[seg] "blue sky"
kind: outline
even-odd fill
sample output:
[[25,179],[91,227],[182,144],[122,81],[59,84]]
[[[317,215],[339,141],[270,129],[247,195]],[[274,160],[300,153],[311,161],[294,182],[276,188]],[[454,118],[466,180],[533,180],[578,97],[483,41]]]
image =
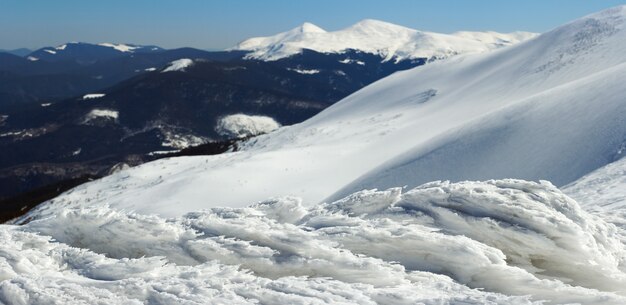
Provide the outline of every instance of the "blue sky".
[[0,48],[37,47],[61,44],[68,41],[101,42],[128,42],[142,44],[154,44],[169,48],[188,46],[206,49],[220,49],[231,46],[248,37],[269,35],[290,29],[306,21],[311,22],[327,30],[338,30],[366,18],[378,19],[417,29],[446,33],[462,30],[491,30],[503,32],[518,30],[542,32],[581,16],[614,6],[626,3],[625,1],[599,0],[525,0],[512,1],[480,0],[475,1],[463,0],[323,0],[307,1],[285,0],[65,0],[0,0]]

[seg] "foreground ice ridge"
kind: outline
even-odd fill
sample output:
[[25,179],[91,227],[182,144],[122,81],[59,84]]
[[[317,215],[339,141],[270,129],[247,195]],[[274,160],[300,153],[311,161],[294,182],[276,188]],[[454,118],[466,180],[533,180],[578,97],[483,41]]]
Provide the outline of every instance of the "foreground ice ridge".
[[626,303],[625,250],[615,226],[583,211],[577,203],[548,182],[537,183],[518,180],[494,180],[485,182],[432,182],[405,192],[400,188],[362,191],[330,204],[304,207],[299,199],[288,197],[273,199],[244,208],[214,208],[171,219],[135,214],[69,200],[65,197],[46,204],[18,221],[22,226],[0,226],[0,302],[7,304],[59,304],[76,303],[175,304],[248,303],[297,304],[348,303],[371,304],[527,304],[532,302],[622,304]]

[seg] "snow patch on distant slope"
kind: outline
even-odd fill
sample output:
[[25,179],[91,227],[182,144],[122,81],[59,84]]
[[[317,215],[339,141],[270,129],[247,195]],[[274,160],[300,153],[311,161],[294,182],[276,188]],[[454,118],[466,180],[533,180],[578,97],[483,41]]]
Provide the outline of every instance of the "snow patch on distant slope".
[[171,62],[168,67],[167,67],[161,72],[163,73],[167,72],[180,71],[185,71],[186,68],[191,66],[192,64],[193,66],[194,61],[190,59],[184,58],[185,59],[181,59]]
[[328,32],[308,22],[294,29],[273,36],[252,38],[240,43],[231,49],[237,50],[252,51],[247,57],[268,60],[275,60],[300,53],[304,48],[324,53],[341,53],[349,49],[353,49],[380,55],[387,60],[393,59],[397,60],[421,58],[434,59],[443,58],[459,54],[487,51],[501,46],[510,45],[535,36],[537,34],[520,32],[505,34],[492,32],[476,33],[467,32],[450,35],[419,31],[385,22],[374,20],[364,20],[343,30]]
[[216,130],[221,135],[227,137],[236,137],[240,138],[245,137],[268,133],[279,128],[280,124],[276,122],[273,118],[265,116],[238,114],[232,114],[219,119]]
[[140,48],[141,47],[124,44],[103,43],[102,43],[98,44],[98,45],[106,47],[113,48],[121,52],[132,52],[136,49]]
[[104,97],[107,94],[99,93],[92,93],[84,95],[82,99],[85,100],[95,99]]
[[289,71],[292,71],[300,74],[309,75],[317,74],[321,71],[317,69],[304,69],[292,68],[288,68]]
[[100,119],[110,120],[117,121],[117,120],[119,116],[119,112],[115,110],[105,109],[93,109],[88,113],[86,114],[84,118],[82,123],[85,124],[89,124],[94,121]]

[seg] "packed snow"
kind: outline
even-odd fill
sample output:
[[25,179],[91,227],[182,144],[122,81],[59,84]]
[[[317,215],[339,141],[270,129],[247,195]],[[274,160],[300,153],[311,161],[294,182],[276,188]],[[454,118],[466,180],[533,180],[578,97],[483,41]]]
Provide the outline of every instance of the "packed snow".
[[90,93],[92,94],[88,94],[84,95],[82,99],[85,100],[96,99],[104,97],[107,94],[99,93]]
[[492,32],[474,33],[470,32],[451,34],[443,34],[419,31],[389,23],[368,19],[357,23],[343,30],[328,32],[310,23],[306,23],[289,31],[278,34],[274,36],[251,38],[240,43],[231,49],[236,50],[252,51],[248,57],[266,60],[275,60],[300,53],[304,48],[324,53],[341,53],[351,49],[381,55],[387,60],[396,60],[422,58],[433,59],[445,58],[453,55],[486,51],[503,46],[514,44],[535,37],[535,33],[517,32],[506,34]]
[[240,138],[254,136],[271,132],[279,128],[280,124],[276,122],[273,118],[265,116],[240,114],[235,114],[231,115],[228,115],[219,119],[216,130],[220,135],[231,138],[233,137]]
[[181,71],[185,71],[186,68],[191,66],[194,62],[190,59],[184,58],[185,59],[181,59],[171,62],[168,67],[165,68],[162,72],[162,73],[166,72]]

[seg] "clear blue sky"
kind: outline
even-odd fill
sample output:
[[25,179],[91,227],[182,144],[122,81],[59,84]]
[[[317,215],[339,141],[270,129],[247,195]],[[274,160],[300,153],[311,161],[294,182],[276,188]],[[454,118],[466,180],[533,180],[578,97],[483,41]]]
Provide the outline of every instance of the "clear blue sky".
[[311,0],[84,0],[0,0],[0,49],[23,47],[34,48],[51,45],[57,45],[69,41],[100,42],[128,42],[142,44],[154,44],[169,48],[185,46],[207,49],[220,49],[228,47],[248,37],[269,35],[290,29],[306,21],[311,22],[327,30],[341,29],[365,18],[379,19],[417,29],[446,33],[462,30],[491,30],[505,32],[517,30],[543,32],[568,21],[607,8],[626,3],[626,1],[600,0],[520,0],[514,1],[492,0]]

